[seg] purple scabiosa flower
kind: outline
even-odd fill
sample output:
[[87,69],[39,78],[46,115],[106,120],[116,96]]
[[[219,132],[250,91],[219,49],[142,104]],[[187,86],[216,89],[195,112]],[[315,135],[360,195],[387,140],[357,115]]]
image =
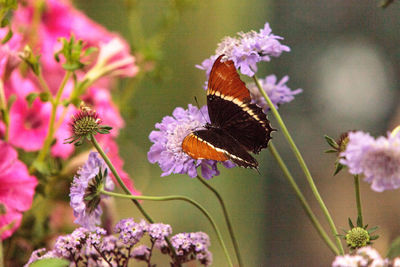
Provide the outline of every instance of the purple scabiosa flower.
[[345,151],[340,154],[341,158],[340,163],[347,166],[349,168],[349,172],[354,175],[363,174],[365,177],[365,181],[371,184],[371,188],[375,191],[380,192],[387,190],[396,189],[400,187],[400,135],[389,135],[386,137],[381,136],[375,139],[367,133],[358,131],[348,133],[348,142]]
[[[212,160],[196,160],[192,158],[182,150],[182,142],[184,138],[194,130],[198,130],[205,127],[204,126],[209,120],[207,109],[207,106],[203,106],[200,110],[196,107],[189,104],[187,110],[180,107],[176,108],[173,112],[173,116],[168,116],[164,117],[161,123],[157,123],[155,126],[158,130],[150,132],[149,140],[154,143],[151,147],[148,153],[148,160],[152,163],[158,163],[163,172],[160,176],[166,176],[172,173],[182,174],[186,174],[193,178],[197,176],[197,168],[200,167],[203,177],[209,179],[219,174],[217,167],[217,162]],[[228,161],[223,163],[225,167],[232,167],[232,163]]]
[[149,248],[145,245],[139,245],[132,250],[130,254],[130,258],[133,258],[140,261],[147,261],[149,260],[150,252],[150,248]]
[[261,61],[269,61],[271,57],[276,57],[280,56],[282,52],[287,51],[285,52],[291,51],[289,47],[281,44],[279,40],[283,39],[282,37],[273,35],[270,27],[267,22],[259,32],[252,31],[245,33],[242,32],[238,33],[238,37],[225,37],[218,45],[215,55],[213,55],[209,58],[203,61],[201,65],[195,65],[200,69],[205,70],[208,77],[215,59],[220,55],[224,54],[225,55],[224,59],[233,61],[235,65],[236,69],[240,69],[241,73],[251,77],[257,70],[257,63]]
[[143,220],[139,223],[137,223],[131,218],[127,218],[129,219],[123,219],[118,222],[115,227],[114,231],[119,234],[119,238],[125,246],[132,246],[139,242],[142,237],[147,230],[148,225]]
[[102,213],[102,210],[99,203],[102,198],[107,196],[100,195],[98,188],[103,188],[108,191],[112,191],[114,189],[114,185],[110,177],[109,177],[106,165],[97,152],[91,152],[87,162],[80,168],[75,176],[70,189],[70,204],[73,209],[76,218],[74,222],[90,230],[94,230],[96,225],[100,224],[100,217]]
[[[276,75],[269,75],[263,79],[259,79],[260,84],[276,108],[278,108],[278,105],[290,102],[294,99],[294,95],[296,95],[302,92],[300,88],[292,91],[285,83],[289,80],[289,76],[285,76],[278,82]],[[266,114],[270,109],[266,101],[259,91],[255,83],[248,84],[248,88],[250,92],[252,103],[254,103],[261,107]]]

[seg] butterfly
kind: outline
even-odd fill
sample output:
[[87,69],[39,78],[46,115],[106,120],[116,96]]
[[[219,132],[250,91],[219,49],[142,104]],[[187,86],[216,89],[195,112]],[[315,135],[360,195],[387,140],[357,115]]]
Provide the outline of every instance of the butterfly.
[[205,129],[193,131],[185,137],[182,143],[182,150],[194,159],[206,159],[218,161],[225,161],[230,160],[239,166],[249,168],[258,168],[258,163],[249,152],[257,154],[264,148],[266,148],[271,137],[272,129],[266,115],[263,112],[261,108],[256,105],[251,103],[250,93],[236,71],[233,61],[229,60],[222,62],[223,54],[215,60],[209,77],[207,91],[207,104],[210,122],[205,125]]

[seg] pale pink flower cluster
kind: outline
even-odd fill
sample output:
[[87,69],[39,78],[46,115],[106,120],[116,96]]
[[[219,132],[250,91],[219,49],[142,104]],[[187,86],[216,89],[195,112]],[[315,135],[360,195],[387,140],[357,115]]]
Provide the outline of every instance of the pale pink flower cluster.
[[351,254],[342,255],[336,256],[336,257],[332,264],[332,267],[400,267],[400,257],[395,258],[391,260],[387,258],[383,258],[378,251],[373,248],[368,246],[369,247],[363,247],[355,251]]
[[[117,144],[115,140],[120,129],[125,125],[117,106],[113,103],[109,89],[116,77],[134,77],[138,71],[134,58],[131,54],[128,43],[117,34],[110,32],[102,26],[88,18],[85,14],[74,8],[70,0],[45,0],[41,15],[40,21],[37,26],[34,21],[35,0],[27,0],[16,9],[11,22],[14,34],[8,42],[0,47],[0,90],[4,93],[3,100],[7,101],[14,100],[9,110],[9,122],[8,130],[0,116],[0,149],[13,151],[16,156],[15,148],[31,152],[39,151],[42,147],[48,132],[49,123],[52,107],[51,102],[44,102],[37,98],[31,103],[27,103],[27,96],[33,93],[42,93],[43,89],[32,72],[18,67],[21,61],[18,56],[27,43],[35,53],[41,54],[40,59],[42,73],[51,93],[55,95],[65,74],[61,64],[55,60],[54,55],[61,47],[60,38],[70,39],[72,35],[77,39],[83,40],[85,47],[97,47],[97,54],[91,54],[92,61],[85,69],[76,71],[78,79],[84,79],[89,73],[96,78],[90,82],[91,86],[84,93],[81,98],[99,114],[104,124],[113,127],[112,134],[101,137],[99,141],[102,145],[131,191],[138,194],[135,190],[132,182],[127,173],[122,170],[124,162],[119,156]],[[0,193],[0,206],[6,208],[6,213],[0,216],[0,229],[13,223],[11,229],[2,232],[1,238],[9,237],[21,222],[21,213],[30,207],[37,182],[36,178],[29,175],[24,164],[16,158],[12,161],[2,156],[0,160],[0,168],[8,165],[8,176],[0,175],[2,182]],[[74,144],[64,144],[64,140],[71,136],[69,122],[72,114],[77,111],[73,104],[65,108],[60,105],[56,112],[56,122],[55,142],[51,148],[51,156],[63,159],[69,158],[75,150]],[[27,186],[23,191],[28,193],[17,195],[9,196],[8,192],[20,190],[16,187],[11,190],[12,186],[18,186],[18,180],[24,181],[33,186]],[[69,99],[74,87],[73,81],[69,80],[61,97],[61,101]],[[7,204],[10,197],[22,197],[15,200],[23,202],[24,206],[13,207]],[[6,30],[0,29],[0,38],[5,36]],[[15,164],[22,165],[19,169],[13,168]],[[3,142],[7,133],[8,142]],[[2,190],[8,186],[7,190]]]

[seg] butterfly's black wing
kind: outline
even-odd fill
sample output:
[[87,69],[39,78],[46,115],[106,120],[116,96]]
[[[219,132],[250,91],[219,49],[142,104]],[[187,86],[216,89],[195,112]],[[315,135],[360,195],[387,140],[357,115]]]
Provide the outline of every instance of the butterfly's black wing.
[[185,137],[182,143],[182,147],[183,151],[193,158],[196,159],[207,159],[219,161],[223,161],[230,160],[239,166],[246,167],[257,168],[258,164],[256,160],[247,152],[245,147],[223,129],[215,128],[210,128],[203,130],[195,131]]
[[260,107],[250,103],[251,101],[250,94],[244,83],[240,78],[234,66],[233,60],[221,62],[222,55],[215,62],[211,71],[208,83],[207,96],[207,103],[211,124],[224,130],[228,133],[248,150],[254,153],[259,153],[261,149],[266,148],[271,136],[272,129],[266,116]]

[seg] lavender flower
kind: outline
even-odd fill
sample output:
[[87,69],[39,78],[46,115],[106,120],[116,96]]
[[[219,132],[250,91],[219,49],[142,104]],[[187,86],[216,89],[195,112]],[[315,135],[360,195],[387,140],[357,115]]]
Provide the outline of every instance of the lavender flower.
[[[200,110],[196,107],[189,104],[187,110],[179,107],[173,111],[173,117],[169,116],[164,117],[161,123],[158,123],[154,126],[160,131],[152,131],[149,137],[150,141],[154,143],[148,153],[148,160],[152,163],[158,163],[163,172],[161,176],[166,176],[172,173],[187,174],[192,178],[197,176],[197,168],[200,167],[203,177],[207,179],[219,174],[217,167],[217,162],[212,160],[196,160],[192,158],[182,150],[182,142],[184,138],[194,130],[202,129],[209,119],[208,116],[207,107],[203,106]],[[223,163],[225,167],[233,167],[232,163],[228,161]]]
[[[100,174],[107,169],[107,168],[104,162],[96,152],[92,152],[89,156],[88,160],[82,167],[75,176],[70,189],[70,204],[74,211],[74,215],[76,218],[75,222],[90,230],[94,230],[96,225],[100,223],[100,218],[102,211],[99,203],[101,198],[106,196],[91,195],[92,193],[97,194],[98,192],[87,192],[92,187],[103,186],[103,185],[96,185],[98,176]],[[114,184],[108,174],[104,178],[104,189],[110,191],[114,189]],[[90,195],[91,200],[91,203],[98,204],[90,207],[87,204],[87,200]]]
[[87,238],[87,243],[93,246],[94,246],[98,247],[102,242],[103,237],[106,235],[107,231],[104,229],[99,227],[95,227],[95,229],[91,232],[88,233]]
[[148,224],[143,221],[140,222],[142,223],[137,223],[131,218],[127,218],[129,219],[123,219],[118,222],[115,227],[114,231],[119,234],[119,238],[123,243],[125,245],[129,247],[134,245],[139,242],[142,237],[147,230],[147,225]]
[[379,136],[376,140],[367,133],[358,131],[356,132],[350,132],[348,136],[349,140],[345,151],[340,154],[341,158],[340,163],[344,165],[348,166],[350,173],[354,175],[359,174],[364,174],[366,182],[371,183],[371,188],[377,192],[381,192],[385,190],[396,189],[400,187],[400,135],[388,135],[388,137]]
[[267,22],[259,32],[251,31],[247,33],[239,32],[237,37],[234,38],[230,37],[226,37],[217,45],[216,54],[203,61],[201,65],[195,65],[200,69],[205,70],[208,77],[215,59],[220,55],[224,54],[225,55],[224,59],[233,61],[235,65],[236,69],[240,69],[241,73],[251,77],[257,70],[257,63],[261,61],[269,61],[271,56],[276,57],[280,56],[282,52],[287,51],[285,52],[291,51],[289,47],[281,44],[278,40],[284,39],[279,36],[273,35],[268,23]]
[[202,232],[196,232],[194,233],[181,233],[174,235],[171,239],[172,246],[174,247],[179,258],[182,263],[195,259],[199,260],[201,264],[206,266],[210,266],[212,262],[212,255],[207,248],[210,246],[210,243],[208,235]]
[[131,253],[130,256],[130,257],[140,261],[148,261],[150,254],[150,249],[145,245],[141,245],[139,246],[134,248]]
[[85,244],[86,240],[86,236],[88,232],[88,230],[82,227],[75,229],[71,234],[63,236],[58,237],[54,246],[54,251],[60,256],[67,259],[73,259],[75,255],[79,254],[82,247]]
[[[377,251],[371,247],[364,247],[357,250],[352,254],[349,254],[337,256],[332,264],[332,267],[383,267],[390,266],[390,259],[383,259]],[[394,260],[393,263],[394,265]]]
[[351,255],[345,254],[347,255],[341,255],[337,256],[332,264],[332,267],[353,267],[366,266],[367,263],[368,265],[368,261],[361,256],[357,255]]
[[161,223],[152,223],[154,224],[150,224],[148,228],[148,233],[153,240],[165,240],[163,239],[172,233],[172,229],[170,225],[165,224]]
[[[279,81],[277,81],[277,77],[274,75],[269,75],[263,79],[259,79],[260,84],[276,108],[278,108],[278,105],[290,102],[294,99],[294,95],[296,95],[302,92],[302,89],[297,89],[293,91],[285,84],[289,80],[289,76],[285,76]],[[251,83],[247,85],[252,99],[252,103],[254,103],[261,107],[266,114],[270,109],[266,101],[259,91],[255,83]]]

